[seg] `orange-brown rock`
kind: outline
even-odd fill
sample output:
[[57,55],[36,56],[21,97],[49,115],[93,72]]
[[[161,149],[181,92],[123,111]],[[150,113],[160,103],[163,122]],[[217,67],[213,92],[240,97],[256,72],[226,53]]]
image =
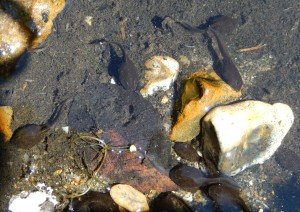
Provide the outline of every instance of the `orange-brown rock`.
[[8,70],[16,58],[18,58],[26,49],[28,44],[28,40],[30,33],[28,29],[25,26],[18,23],[8,14],[6,13],[1,9],[0,10],[0,73],[4,73],[7,68]]
[[12,135],[12,131],[10,125],[11,127],[11,123],[13,112],[12,108],[9,106],[1,106],[0,109],[0,135],[1,135],[3,140],[5,141],[9,141]]
[[233,90],[232,88],[223,81],[220,78],[212,69],[206,68],[201,70],[190,75],[184,84],[183,91],[176,105],[177,120],[175,124],[172,129],[170,137],[172,141],[183,142],[189,141],[196,137],[200,132],[200,121],[203,116],[211,109],[216,106],[221,104],[225,104],[237,100],[241,96],[241,92]]
[[[37,30],[36,35],[31,44],[31,47],[34,48],[38,46],[42,41],[46,39],[51,32],[52,27],[53,25],[53,21],[60,12],[61,12],[65,5],[65,0],[35,0],[30,2],[32,2],[32,3],[28,9],[30,15],[33,21],[35,22]],[[23,4],[28,2],[28,0],[27,0],[18,0]]]
[[4,0],[1,3],[2,9],[0,9],[0,74],[7,75],[17,59],[28,48],[35,48],[51,33],[51,29],[53,24],[53,20],[57,15],[64,8],[65,0],[14,0],[16,1],[8,0]]

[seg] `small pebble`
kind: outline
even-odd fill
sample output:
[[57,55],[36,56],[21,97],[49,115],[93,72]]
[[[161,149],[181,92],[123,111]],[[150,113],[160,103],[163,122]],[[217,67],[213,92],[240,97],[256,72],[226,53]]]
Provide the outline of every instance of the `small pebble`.
[[132,152],[136,152],[137,150],[136,146],[135,145],[131,145],[129,148],[129,151]]
[[92,26],[92,21],[93,17],[91,16],[86,16],[84,20],[89,26]]
[[161,102],[163,104],[167,103],[169,100],[167,96],[163,96]]
[[69,126],[65,126],[61,128],[63,129],[62,130],[67,134],[68,134],[70,130]]
[[191,63],[187,56],[181,55],[180,54],[179,59],[180,64],[181,64],[186,67],[188,67],[190,64]]

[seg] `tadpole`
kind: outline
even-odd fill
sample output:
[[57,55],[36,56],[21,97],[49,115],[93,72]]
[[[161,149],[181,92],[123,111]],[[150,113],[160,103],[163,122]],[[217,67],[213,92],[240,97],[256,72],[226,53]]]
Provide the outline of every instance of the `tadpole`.
[[108,211],[115,212],[119,211],[118,205],[116,204],[110,196],[109,193],[102,193],[95,191],[89,191],[88,193],[84,194],[85,195],[73,199],[72,204],[73,211],[82,212],[86,212],[91,211],[89,212],[96,211]]
[[229,177],[225,176],[210,177],[205,175],[201,170],[185,165],[180,164],[171,169],[169,175],[172,181],[182,188],[190,190],[190,189],[199,188],[203,189],[206,194],[215,202],[216,209],[221,209],[221,212],[224,208],[237,209],[241,209],[244,211],[251,211],[240,196],[241,189],[235,182],[234,180]]
[[233,188],[233,189],[240,190],[240,188],[231,178],[227,177],[209,177],[205,175],[202,171],[193,167],[181,164],[174,167],[170,170],[169,175],[172,181],[173,181],[179,186],[186,189],[190,189],[200,187],[205,187],[216,184],[225,184]]
[[221,56],[218,60],[215,67],[216,71],[220,78],[233,88],[234,90],[239,91],[243,85],[243,81],[239,72],[236,66],[230,56],[227,49],[222,40],[220,33],[224,34],[233,30],[236,26],[236,21],[231,18],[227,16],[218,16],[209,23],[207,28],[200,28],[191,26],[184,22],[176,21],[174,22],[178,24],[186,30],[192,33],[202,33],[207,32],[211,33],[214,37],[217,43],[218,48]]
[[219,59],[219,60],[216,66],[216,72],[220,77],[220,78],[233,88],[234,90],[238,91],[242,88],[243,82],[241,76],[236,66],[232,60],[226,48],[221,39],[221,37],[218,32],[213,27],[209,27],[208,31],[212,33],[214,36],[217,42],[220,53],[223,59]]
[[120,82],[120,83],[125,90],[130,90],[134,91],[138,88],[137,87],[139,80],[139,75],[138,71],[136,67],[130,58],[128,57],[124,48],[120,43],[112,41],[108,41],[104,39],[97,39],[89,43],[92,44],[104,42],[111,44],[115,44],[116,45],[121,49],[123,57],[122,58],[122,62],[119,68],[118,69],[118,79]]
[[177,155],[186,160],[193,162],[201,162],[202,160],[202,158],[198,155],[197,151],[191,144],[183,142],[175,142],[175,143],[173,147],[174,150]]
[[11,139],[11,143],[12,143],[23,149],[29,149],[36,145],[42,141],[46,134],[57,121],[60,116],[62,112],[62,110],[65,104],[69,99],[67,99],[63,101],[58,105],[53,113],[46,123],[40,124],[27,124],[18,128],[15,130]]
[[234,189],[226,184],[221,184],[219,185],[213,185],[208,187],[207,191],[206,191],[209,197],[216,203],[215,207],[217,211],[237,211],[250,212],[251,210],[245,203],[245,202],[240,196],[240,191],[235,189]]

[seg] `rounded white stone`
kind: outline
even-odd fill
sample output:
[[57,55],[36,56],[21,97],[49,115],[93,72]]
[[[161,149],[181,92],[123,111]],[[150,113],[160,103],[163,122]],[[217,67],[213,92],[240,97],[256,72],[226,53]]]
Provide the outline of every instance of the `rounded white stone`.
[[273,104],[273,105],[259,101],[249,100],[230,105],[217,107],[210,111],[205,117],[203,121],[204,142],[204,154],[209,154],[216,158],[216,161],[219,161],[218,166],[220,170],[229,175],[234,175],[254,164],[261,164],[272,156],[279,146],[292,125],[294,120],[294,116],[292,110],[288,105],[280,103]]
[[149,211],[149,207],[145,195],[132,187],[130,185],[122,184],[118,184],[111,187],[110,194],[113,200],[120,206],[132,212],[141,211]]

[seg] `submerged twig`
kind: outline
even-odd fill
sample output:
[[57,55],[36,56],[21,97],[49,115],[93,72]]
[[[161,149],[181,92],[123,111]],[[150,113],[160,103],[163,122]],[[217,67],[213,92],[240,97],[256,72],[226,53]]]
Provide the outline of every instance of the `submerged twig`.
[[250,51],[254,51],[262,48],[266,46],[266,44],[265,44],[259,43],[261,44],[256,45],[258,46],[250,47],[237,50],[241,53],[249,52]]

